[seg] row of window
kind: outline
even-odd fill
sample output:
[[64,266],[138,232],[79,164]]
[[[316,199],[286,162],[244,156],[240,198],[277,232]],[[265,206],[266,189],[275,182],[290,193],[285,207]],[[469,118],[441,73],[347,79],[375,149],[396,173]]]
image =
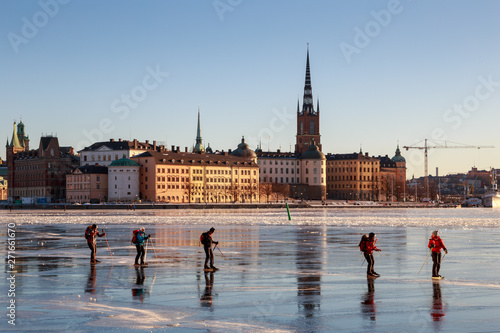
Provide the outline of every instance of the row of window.
[[[266,165],[267,162],[270,162],[267,164],[272,165],[273,165],[273,161],[271,160],[267,161],[263,159],[258,161],[258,164]],[[285,160],[285,165],[289,165],[290,162],[290,165],[295,165],[293,164],[299,165],[299,161],[289,161]],[[278,165],[278,160],[274,160],[274,165]],[[284,165],[283,160],[281,160],[280,163],[280,165]]]
[[[97,156],[97,161],[111,161],[111,155],[91,155],[91,161],[94,162],[96,161],[96,156]],[[83,157],[83,161],[86,162],[88,159],[88,155],[85,154],[81,157]],[[118,154],[115,154],[115,160],[118,160],[119,158]],[[123,153],[122,158],[127,158],[126,154],[124,154]]]
[[[329,173],[334,172],[334,173],[347,172],[357,172],[357,168],[355,167],[344,167],[340,168],[327,168],[327,172]],[[359,168],[359,171],[362,172],[371,172],[371,173],[375,172],[379,172],[379,169],[377,168],[370,168],[362,167],[364,168]]]
[[[327,181],[358,181],[358,179],[356,175],[344,175],[340,176],[327,176]],[[378,176],[371,177],[369,176],[360,176],[359,179],[359,181],[378,181]]]

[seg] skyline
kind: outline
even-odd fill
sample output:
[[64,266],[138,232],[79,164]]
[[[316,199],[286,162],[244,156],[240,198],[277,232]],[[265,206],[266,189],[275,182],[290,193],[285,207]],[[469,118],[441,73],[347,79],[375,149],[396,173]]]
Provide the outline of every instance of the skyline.
[[[297,99],[302,106],[307,46],[309,42],[312,89],[315,107],[319,96],[321,141],[324,153],[368,152],[370,156],[394,155],[398,142],[407,161],[407,178],[424,176],[423,151],[402,149],[427,139],[434,141],[446,137],[447,141],[480,146],[495,145],[495,149],[429,150],[429,173],[434,175],[438,165],[441,175],[466,172],[475,166],[479,169],[500,168],[499,139],[495,134],[500,115],[496,110],[500,104],[500,47],[494,42],[500,23],[496,18],[500,2],[453,1],[453,8],[445,2],[413,1],[380,1],[352,3],[321,1],[291,1],[275,3],[235,0],[198,1],[195,6],[178,1],[118,2],[43,0],[0,3],[1,65],[0,96],[4,115],[0,133],[10,140],[13,122],[22,118],[34,149],[42,133],[57,134],[60,144],[79,150],[95,141],[114,139],[156,140],[168,146],[191,147],[195,144],[198,106],[200,110],[203,145],[216,150],[235,149],[243,135],[253,150],[262,139],[262,150],[292,151],[295,144]],[[5,160],[5,149],[0,155]]]

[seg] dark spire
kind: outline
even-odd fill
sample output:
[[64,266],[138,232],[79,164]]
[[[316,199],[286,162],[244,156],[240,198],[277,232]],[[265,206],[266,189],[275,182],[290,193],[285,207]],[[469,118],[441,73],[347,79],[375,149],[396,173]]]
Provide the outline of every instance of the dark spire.
[[317,108],[316,112],[319,113],[320,112],[319,101],[319,96],[317,99]]
[[205,150],[202,143],[201,131],[200,124],[200,110],[198,106],[198,116],[197,131],[196,142],[193,152],[203,154],[205,153]]
[[309,45],[308,43],[307,52],[306,68],[305,83],[304,89],[303,102],[302,113],[314,113],[313,100],[311,81],[310,69],[309,56]]

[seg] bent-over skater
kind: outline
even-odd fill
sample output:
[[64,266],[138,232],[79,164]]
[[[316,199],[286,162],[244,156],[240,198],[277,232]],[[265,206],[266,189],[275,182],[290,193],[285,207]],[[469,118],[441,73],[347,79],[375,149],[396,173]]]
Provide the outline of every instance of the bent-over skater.
[[375,235],[372,231],[368,237],[364,234],[359,245],[361,251],[362,251],[367,262],[367,277],[376,277],[381,276],[374,271],[374,267],[375,259],[374,261],[373,251],[382,251],[375,246],[377,239],[375,239]]
[[98,232],[96,223],[91,226],[87,227],[87,229],[85,233],[85,237],[87,240],[87,244],[91,251],[91,256],[90,263],[92,264],[99,263],[100,261],[96,259],[96,255],[97,249],[96,244],[97,236],[102,237],[106,235],[105,231],[101,234]]
[[[213,242],[212,235],[214,233],[215,229],[212,227],[210,230],[202,234],[200,238],[201,243],[203,244],[206,257],[204,265],[204,269],[211,269],[215,270],[217,269],[214,265],[214,256],[212,247],[212,243],[218,245],[218,242],[214,241]],[[210,266],[208,266],[209,260],[210,262]]]

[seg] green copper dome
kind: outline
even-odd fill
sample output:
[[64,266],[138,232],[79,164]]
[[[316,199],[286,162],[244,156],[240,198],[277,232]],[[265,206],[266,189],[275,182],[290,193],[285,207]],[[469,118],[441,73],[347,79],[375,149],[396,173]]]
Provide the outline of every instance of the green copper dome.
[[401,157],[401,152],[398,144],[398,146],[396,150],[395,155],[391,160],[394,162],[401,162],[405,163],[406,161],[404,157],[402,155]]
[[136,162],[132,160],[126,158],[122,158],[114,161],[109,165],[110,167],[113,166],[127,166],[140,167],[140,165]]
[[245,140],[243,136],[241,143],[237,146],[239,147],[231,153],[231,155],[240,157],[251,158],[255,158],[256,156],[255,152],[249,148],[248,144],[245,143]]
[[314,141],[314,139],[312,143],[309,147],[301,156],[300,158],[303,159],[316,159],[325,160],[326,158],[324,154],[320,151],[317,145],[315,145]]

